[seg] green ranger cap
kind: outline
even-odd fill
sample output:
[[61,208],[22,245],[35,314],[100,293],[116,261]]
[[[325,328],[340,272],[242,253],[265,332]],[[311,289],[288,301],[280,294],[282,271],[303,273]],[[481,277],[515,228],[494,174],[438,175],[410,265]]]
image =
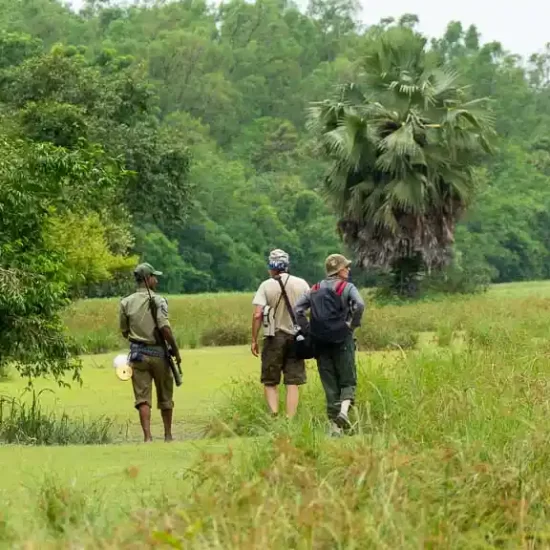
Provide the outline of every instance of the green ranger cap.
[[144,279],[151,276],[162,276],[163,273],[154,269],[152,265],[148,263],[142,263],[137,266],[134,270],[134,275],[139,278]]

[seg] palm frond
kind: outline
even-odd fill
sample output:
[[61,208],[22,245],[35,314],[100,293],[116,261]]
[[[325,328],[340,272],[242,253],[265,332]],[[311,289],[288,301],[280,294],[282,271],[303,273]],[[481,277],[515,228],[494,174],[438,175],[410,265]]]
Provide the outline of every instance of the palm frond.
[[460,86],[458,72],[426,61],[425,41],[411,30],[395,28],[381,34],[379,39],[369,43],[365,57],[361,61],[357,81],[339,88],[333,98],[310,105],[307,128],[313,132],[332,165],[324,186],[341,217],[339,225],[346,241],[357,253],[362,262],[369,265],[386,265],[400,255],[420,252],[428,265],[439,265],[446,260],[456,221],[473,197],[476,185],[473,166],[482,155],[491,151],[491,139],[494,134],[494,118],[487,99],[466,100],[466,89]]

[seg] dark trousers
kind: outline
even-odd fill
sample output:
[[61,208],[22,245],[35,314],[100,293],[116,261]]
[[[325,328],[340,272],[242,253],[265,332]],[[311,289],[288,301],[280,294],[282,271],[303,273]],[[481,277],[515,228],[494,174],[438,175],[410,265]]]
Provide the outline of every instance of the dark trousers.
[[334,420],[340,411],[341,402],[348,399],[354,402],[357,379],[355,359],[355,342],[351,333],[344,342],[337,344],[332,344],[317,342],[317,360],[318,370],[325,393],[327,406],[327,413],[330,420]]

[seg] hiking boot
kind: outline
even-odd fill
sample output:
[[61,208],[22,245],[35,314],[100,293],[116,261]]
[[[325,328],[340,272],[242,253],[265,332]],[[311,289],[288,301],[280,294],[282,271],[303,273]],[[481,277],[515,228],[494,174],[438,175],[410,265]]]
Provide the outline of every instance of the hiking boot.
[[349,431],[352,427],[352,425],[349,419],[347,414],[340,412],[337,416],[335,420],[336,425],[341,429],[345,431]]

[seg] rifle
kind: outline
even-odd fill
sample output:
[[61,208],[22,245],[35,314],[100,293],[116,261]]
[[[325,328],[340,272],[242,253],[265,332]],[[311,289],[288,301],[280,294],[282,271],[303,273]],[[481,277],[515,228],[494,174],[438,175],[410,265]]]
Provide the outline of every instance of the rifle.
[[149,298],[149,305],[155,326],[155,338],[157,342],[163,349],[166,360],[172,372],[176,386],[182,386],[182,371],[179,363],[176,364],[166,342],[158,325],[157,314],[157,305],[151,294],[149,287],[145,280],[145,286],[146,286]]

